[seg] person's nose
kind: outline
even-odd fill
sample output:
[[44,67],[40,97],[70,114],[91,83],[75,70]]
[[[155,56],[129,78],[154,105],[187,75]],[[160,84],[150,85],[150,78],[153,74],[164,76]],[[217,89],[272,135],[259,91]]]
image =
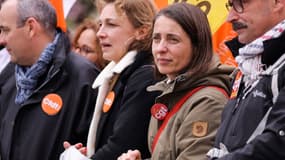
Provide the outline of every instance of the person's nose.
[[96,35],[99,39],[101,39],[105,37],[106,37],[107,34],[106,33],[103,26],[101,26],[97,32]]
[[229,11],[226,21],[228,22],[232,22],[237,20],[239,17],[239,15],[232,7]]
[[6,40],[4,35],[0,33],[0,45],[2,46],[6,46]]
[[157,52],[158,52],[162,53],[167,51],[167,42],[165,40],[161,40],[156,46],[156,48],[155,48]]

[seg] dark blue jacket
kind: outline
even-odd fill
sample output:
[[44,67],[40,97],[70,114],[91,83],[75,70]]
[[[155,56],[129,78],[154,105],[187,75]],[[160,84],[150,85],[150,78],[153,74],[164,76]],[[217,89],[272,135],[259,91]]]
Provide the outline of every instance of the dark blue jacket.
[[[244,95],[246,91],[242,83],[237,98],[231,99],[225,107],[222,117],[222,122],[216,137],[215,147],[219,148],[219,143],[225,144],[230,153],[218,160],[285,160],[285,133],[285,85],[284,87],[285,79],[285,65],[279,71],[278,75],[279,95],[276,103],[275,103],[267,121],[265,129],[262,134],[258,136],[248,144],[245,144],[267,111],[272,104],[272,99],[271,82],[272,76],[263,76],[259,82],[248,95]],[[272,65],[281,55],[285,53],[285,33],[278,38],[270,40],[264,42],[264,51],[262,54],[262,63],[268,66]],[[237,38],[227,44],[232,50],[233,53],[237,53],[238,48],[243,46],[237,42]]]
[[[22,106],[15,104],[16,87],[15,74],[11,74],[10,79],[1,86],[0,105],[0,153],[2,160],[58,160],[60,153],[64,151],[62,143],[67,140],[72,143],[81,142],[86,142],[89,126],[94,108],[97,93],[91,87],[93,81],[99,73],[95,66],[80,56],[69,51],[69,40],[62,34],[59,39],[52,62],[48,71],[42,78],[45,79]],[[44,112],[42,108],[44,101],[44,97],[52,93],[56,94],[62,98],[62,108],[56,115],[49,115]]]

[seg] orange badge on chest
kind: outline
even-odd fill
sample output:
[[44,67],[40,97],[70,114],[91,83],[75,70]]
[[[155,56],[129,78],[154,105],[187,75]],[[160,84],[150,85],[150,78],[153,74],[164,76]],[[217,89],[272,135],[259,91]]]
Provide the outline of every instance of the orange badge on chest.
[[109,111],[114,101],[115,97],[115,95],[114,91],[110,91],[112,92],[109,92],[104,102],[103,111],[105,113]]
[[203,137],[207,135],[208,131],[208,122],[194,122],[192,126],[192,134],[197,137]]
[[41,104],[42,109],[46,114],[51,115],[55,115],[60,112],[61,108],[62,110],[63,103],[62,98],[57,94],[49,94],[45,96],[42,101]]

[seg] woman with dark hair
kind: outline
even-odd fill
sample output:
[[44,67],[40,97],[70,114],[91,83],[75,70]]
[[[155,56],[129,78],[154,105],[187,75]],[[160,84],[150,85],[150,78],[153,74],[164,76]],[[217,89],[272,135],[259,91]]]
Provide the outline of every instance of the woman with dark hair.
[[[207,159],[206,154],[213,144],[223,108],[228,99],[230,91],[230,79],[229,75],[232,71],[232,68],[221,65],[219,59],[213,54],[210,28],[205,14],[198,8],[192,5],[185,3],[175,3],[160,11],[155,18],[153,33],[152,50],[157,70],[160,74],[165,76],[165,79],[152,86],[148,86],[148,91],[160,91],[163,93],[156,98],[156,103],[151,109],[152,116],[149,127],[148,138],[149,148],[152,154],[151,159],[158,160],[162,159],[173,160],[179,159],[200,160]],[[118,160],[134,160],[141,159],[139,150],[130,151],[119,156]]]

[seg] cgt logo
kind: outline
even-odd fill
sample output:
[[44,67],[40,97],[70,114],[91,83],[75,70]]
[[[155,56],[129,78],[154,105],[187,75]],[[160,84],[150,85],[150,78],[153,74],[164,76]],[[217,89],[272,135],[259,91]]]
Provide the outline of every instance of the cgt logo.
[[160,103],[157,103],[153,105],[151,109],[151,113],[153,117],[159,120],[162,120],[166,118],[164,117],[166,117],[168,113],[168,109],[165,105]]
[[42,101],[41,105],[42,109],[46,114],[51,115],[56,115],[61,110],[63,105],[62,98],[57,94],[49,94],[45,96]]

